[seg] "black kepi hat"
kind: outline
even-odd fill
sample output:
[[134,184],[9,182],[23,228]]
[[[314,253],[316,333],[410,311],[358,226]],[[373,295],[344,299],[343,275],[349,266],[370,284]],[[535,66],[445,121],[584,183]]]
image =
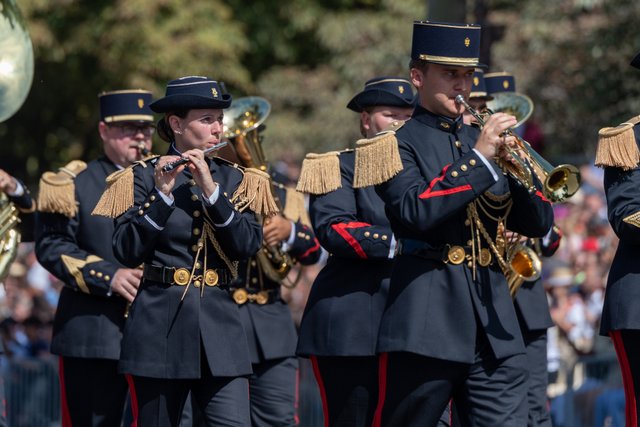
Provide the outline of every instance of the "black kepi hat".
[[231,103],[231,95],[224,92],[218,82],[207,77],[199,76],[186,76],[171,81],[167,84],[165,96],[157,100],[150,105],[151,109],[158,113],[166,113],[180,110],[199,109],[221,109],[228,108]]
[[137,89],[135,90],[120,90],[105,92],[99,94],[100,114],[100,120],[106,123],[123,122],[128,121],[153,123],[154,119],[153,114],[149,106],[152,101],[152,96],[151,92],[145,90]]
[[472,86],[469,98],[481,98],[487,100],[493,99],[493,96],[490,95],[487,90],[484,76],[484,72],[481,68],[476,68],[473,75],[472,80]]
[[366,107],[381,106],[389,106],[409,108],[415,107],[418,97],[414,95],[411,83],[406,79],[398,77],[377,77],[366,82],[362,91],[354,96],[346,107],[356,112],[362,112]]
[[511,74],[507,72],[492,72],[484,75],[484,79],[486,88],[488,94],[493,94],[503,92],[516,92],[516,88],[515,77]]
[[461,24],[421,21],[414,21],[411,58],[415,60],[422,60],[433,63],[447,65],[470,67],[475,67],[479,65],[481,26],[473,24]]

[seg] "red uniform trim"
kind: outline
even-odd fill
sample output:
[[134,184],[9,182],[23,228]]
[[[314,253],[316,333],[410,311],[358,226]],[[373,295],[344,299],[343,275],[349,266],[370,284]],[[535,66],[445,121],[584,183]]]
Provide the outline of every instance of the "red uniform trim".
[[381,353],[378,358],[378,388],[379,386],[378,394],[378,400],[372,424],[372,427],[378,427],[382,426],[382,413],[385,399],[386,395],[387,379],[388,353]]
[[62,427],[72,427],[72,423],[68,406],[66,389],[65,385],[64,374],[64,368],[63,357],[59,357],[59,377],[61,397],[61,407],[62,415],[61,413],[62,423]]
[[429,186],[423,193],[418,196],[421,199],[427,199],[433,197],[443,196],[457,193],[467,191],[472,189],[471,185],[468,184],[457,187],[452,188],[445,190],[433,191],[433,187],[444,179],[446,175],[445,174],[450,165],[446,165],[443,169],[440,176],[435,178],[431,181]]
[[355,228],[368,227],[372,225],[367,223],[361,222],[350,222],[348,223],[338,223],[331,226],[354,250],[359,257],[363,259],[367,259],[367,255],[359,243],[346,229]]
[[535,195],[536,195],[542,199],[544,201],[550,203],[549,201],[544,195],[541,191],[537,190],[535,193]]
[[635,399],[635,390],[629,362],[624,345],[620,331],[611,331],[609,334],[614,344],[621,370],[625,395],[626,427],[638,427],[637,410],[637,403]]
[[309,256],[310,254],[315,252],[320,249],[320,245],[318,240],[316,239],[318,238],[314,238],[314,243],[315,243],[313,247],[309,249],[300,256],[299,259],[303,259]]
[[139,410],[138,401],[133,378],[130,374],[126,374],[125,377],[129,386],[130,397],[131,401],[132,417],[133,419],[130,427],[137,427],[137,425]]
[[299,401],[300,379],[300,370],[299,367],[296,371],[295,393],[294,412],[294,423],[297,427],[300,423],[299,408]]
[[324,419],[324,426],[329,427],[329,410],[327,402],[326,391],[316,356],[310,356],[310,358],[312,365],[315,378],[318,385],[322,402]]

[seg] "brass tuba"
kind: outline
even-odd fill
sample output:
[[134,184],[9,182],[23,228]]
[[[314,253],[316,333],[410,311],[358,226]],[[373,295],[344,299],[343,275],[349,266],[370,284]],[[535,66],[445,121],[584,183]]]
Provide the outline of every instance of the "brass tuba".
[[[271,107],[266,99],[259,97],[252,96],[237,99],[233,101],[229,109],[225,110],[223,121],[224,137],[230,141],[240,162],[244,167],[255,168],[266,172],[268,165],[261,146],[262,137],[260,133],[260,127],[270,113]],[[286,278],[294,263],[293,258],[279,247],[269,246],[264,241],[262,246],[256,255],[259,264],[264,274],[273,281],[281,282]],[[283,208],[278,198],[274,198],[281,212]],[[273,184],[270,191],[274,191]]]
[[[31,87],[34,69],[34,61],[32,43],[25,26],[24,20],[14,0],[0,0],[0,122],[5,121],[20,109],[27,97]],[[9,269],[17,254],[17,249],[21,237],[17,227],[19,221],[17,209],[4,193],[0,191],[0,281],[4,280],[9,273]]]
[[[515,161],[516,165],[503,161],[499,162],[500,167],[506,172],[522,183],[525,187],[531,191],[535,189],[533,179],[534,173],[543,184],[543,192],[546,198],[553,202],[561,202],[574,195],[579,188],[581,179],[579,170],[574,165],[566,164],[554,167],[532,148],[528,142],[518,136],[511,128],[505,132],[511,136],[515,137],[521,155],[510,147],[506,147],[510,155]],[[462,95],[457,95],[455,101],[464,106],[466,110],[476,118],[480,126],[484,126],[486,115],[495,114],[490,110],[485,114],[481,114],[467,103]],[[531,114],[524,111],[525,116],[515,116],[520,119],[518,126]],[[512,114],[508,111],[515,111],[515,108],[510,110],[503,103],[500,107],[503,112]]]

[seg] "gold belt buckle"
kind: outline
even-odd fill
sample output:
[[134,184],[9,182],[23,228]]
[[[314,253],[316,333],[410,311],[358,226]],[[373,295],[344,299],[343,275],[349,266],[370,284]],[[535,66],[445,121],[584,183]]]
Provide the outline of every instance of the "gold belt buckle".
[[214,287],[214,286],[218,285],[219,280],[219,276],[217,272],[216,271],[212,269],[207,269],[204,276],[204,281],[207,286]]
[[460,264],[464,261],[465,257],[465,251],[463,247],[455,245],[456,246],[451,246],[448,252],[447,257],[449,263],[456,265]]
[[186,285],[189,281],[190,275],[190,271],[185,268],[180,268],[176,270],[175,271],[173,277],[174,283],[177,285],[182,286]]
[[254,300],[257,304],[261,305],[265,305],[268,301],[269,297],[269,293],[267,291],[263,290],[257,293]]
[[237,288],[233,293],[232,297],[236,304],[240,305],[245,304],[248,300],[248,295],[247,291],[243,288]]
[[492,255],[488,248],[482,248],[480,251],[478,259],[478,263],[483,267],[487,267],[492,261]]

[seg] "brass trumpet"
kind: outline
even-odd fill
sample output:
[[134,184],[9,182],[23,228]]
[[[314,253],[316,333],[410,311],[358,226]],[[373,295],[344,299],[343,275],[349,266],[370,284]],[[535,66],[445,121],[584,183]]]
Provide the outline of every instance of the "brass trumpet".
[[[562,202],[576,193],[580,185],[580,172],[574,165],[566,164],[554,167],[532,148],[528,142],[518,136],[511,128],[504,133],[515,138],[519,149],[523,152],[523,157],[510,147],[505,146],[517,165],[504,161],[499,162],[500,167],[520,182],[532,192],[535,188],[533,181],[533,173],[537,176],[539,180],[543,182],[543,192],[546,198],[553,202]],[[485,116],[469,105],[462,95],[457,95],[455,99],[456,103],[463,105],[468,112],[473,115],[482,127],[486,123]],[[493,115],[494,111],[488,110],[487,115]]]
[[509,272],[506,276],[511,297],[513,298],[520,287],[525,281],[532,282],[536,280],[540,277],[542,269],[542,263],[537,253],[527,245],[523,244],[517,244],[508,249],[507,259],[507,263],[509,267]]

